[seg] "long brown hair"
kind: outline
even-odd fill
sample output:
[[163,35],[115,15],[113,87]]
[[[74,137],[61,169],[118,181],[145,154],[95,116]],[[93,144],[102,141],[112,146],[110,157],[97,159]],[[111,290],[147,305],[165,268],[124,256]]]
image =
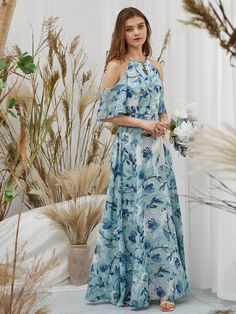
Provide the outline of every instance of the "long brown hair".
[[106,65],[112,60],[115,59],[120,61],[124,61],[125,59],[125,55],[127,52],[127,45],[125,39],[125,23],[127,19],[137,16],[143,18],[146,26],[147,28],[147,37],[145,42],[142,47],[143,52],[145,56],[150,56],[152,52],[151,46],[150,44],[151,28],[149,23],[147,19],[143,13],[137,9],[133,7],[128,7],[120,11],[117,17],[114,30],[112,36],[111,46],[108,53],[107,52]]

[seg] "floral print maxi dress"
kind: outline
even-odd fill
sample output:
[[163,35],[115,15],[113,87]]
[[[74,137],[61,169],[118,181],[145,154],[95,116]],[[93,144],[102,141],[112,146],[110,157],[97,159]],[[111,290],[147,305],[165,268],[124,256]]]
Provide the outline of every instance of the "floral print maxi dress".
[[[125,302],[135,309],[143,308],[149,305],[149,300],[169,299],[174,300],[186,294],[189,288],[186,272],[184,252],[181,213],[170,153],[165,138],[145,134],[141,128],[125,126],[119,126],[116,132],[112,155],[109,182],[99,233],[89,277],[85,300],[92,302],[99,301],[107,301],[118,306],[123,306]],[[159,119],[158,113],[166,112],[163,95],[163,88],[158,70],[146,59],[143,64],[130,58],[127,70],[116,84],[110,88],[103,89],[100,94],[100,105],[97,115],[98,119],[115,117],[119,114],[123,114],[140,119],[155,120]]]

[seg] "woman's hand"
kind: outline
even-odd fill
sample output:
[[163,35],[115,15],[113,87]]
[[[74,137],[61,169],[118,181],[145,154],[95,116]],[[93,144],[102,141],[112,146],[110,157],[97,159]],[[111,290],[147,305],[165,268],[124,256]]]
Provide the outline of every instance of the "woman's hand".
[[141,126],[144,130],[144,133],[149,134],[151,134],[155,136],[164,136],[168,129],[170,128],[168,123],[164,122],[160,122],[159,120],[143,120]]

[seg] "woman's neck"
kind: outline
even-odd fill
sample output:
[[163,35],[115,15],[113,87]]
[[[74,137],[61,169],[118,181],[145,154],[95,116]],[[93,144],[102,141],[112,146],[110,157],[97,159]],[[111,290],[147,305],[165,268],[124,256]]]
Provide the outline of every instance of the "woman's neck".
[[138,61],[143,61],[145,58],[145,56],[142,50],[136,51],[138,50],[131,49],[127,51],[127,56],[132,59],[134,59]]

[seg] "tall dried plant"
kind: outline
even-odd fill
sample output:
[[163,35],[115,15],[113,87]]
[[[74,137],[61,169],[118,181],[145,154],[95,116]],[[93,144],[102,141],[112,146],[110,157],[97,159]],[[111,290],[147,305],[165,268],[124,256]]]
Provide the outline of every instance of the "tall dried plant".
[[[36,49],[36,54],[39,55],[43,52],[47,51],[47,59],[43,66],[38,62],[38,72],[32,81],[36,87],[36,82],[41,81],[42,89],[39,97],[37,88],[34,88],[34,98],[41,99],[41,106],[45,108],[44,116],[51,114],[52,120],[47,125],[47,133],[43,140],[41,151],[37,155],[33,164],[34,171],[45,185],[49,194],[53,196],[52,203],[64,201],[68,199],[67,193],[62,187],[53,183],[56,177],[69,171],[72,176],[72,170],[79,169],[94,162],[101,165],[111,146],[102,145],[101,137],[105,128],[98,129],[95,124],[95,107],[98,96],[98,89],[95,84],[95,78],[90,70],[85,70],[87,57],[83,50],[80,43],[79,36],[75,37],[69,46],[63,43],[62,30],[57,28],[57,18],[50,18],[44,22],[41,43],[41,48]],[[29,193],[29,202],[34,206],[39,206],[44,205],[44,201],[42,197],[37,197],[36,193]],[[37,186],[37,180],[29,181],[30,190],[41,190]],[[84,191],[79,194],[83,195]]]
[[[17,291],[16,282],[18,276],[22,271],[21,265],[25,255],[19,260],[18,243],[20,226],[21,216],[25,193],[25,188],[23,188],[17,219],[15,234],[15,240],[13,248],[13,257],[12,261],[6,261],[5,265],[1,263],[1,270],[3,271],[1,275],[0,296],[0,313],[6,313],[10,314],[17,313],[29,313],[33,311],[40,313],[48,313],[47,306],[38,306],[37,302],[40,295],[42,294],[40,289],[41,281],[45,279],[44,276],[55,264],[55,258],[52,258],[46,267],[41,265],[41,260],[35,257],[31,270],[25,269],[23,271],[25,275],[23,283],[19,291]],[[26,152],[27,142],[27,137],[24,123],[20,120],[20,126],[21,124],[18,148],[18,154],[21,158],[22,166],[20,173],[27,178],[28,170],[28,166],[29,166]],[[12,172],[12,176],[15,180],[15,184],[20,182]],[[20,183],[18,187],[22,188]]]
[[214,3],[211,1],[206,2],[202,0],[183,0],[183,6],[185,10],[193,15],[191,19],[187,21],[180,21],[187,25],[191,25],[195,27],[207,30],[210,35],[211,36],[218,39],[221,47],[227,51],[230,55],[231,62],[232,66],[235,62],[236,56],[236,29],[233,24],[227,16],[222,1],[218,0]]
[[47,262],[43,262],[42,257],[35,257],[32,263],[32,265],[26,268],[22,267],[25,257],[25,253],[23,250],[21,253],[17,253],[17,268],[15,280],[21,280],[22,284],[15,290],[13,295],[11,295],[11,289],[12,273],[14,261],[10,261],[7,257],[5,264],[0,264],[0,314],[15,314],[38,313],[45,314],[50,312],[49,306],[45,305],[40,305],[39,301],[46,296],[48,286],[44,283],[49,273],[54,269],[57,264],[57,260],[53,253],[52,257]]
[[[30,207],[44,206],[44,200],[36,194],[28,194],[30,189],[40,190],[34,177],[37,172],[38,182],[43,182],[49,195],[53,195],[53,203],[65,200],[65,194],[59,192],[53,178],[63,172],[93,163],[102,164],[104,159],[109,156],[112,140],[108,138],[112,136],[109,126],[96,127],[95,122],[95,110],[98,93],[95,83],[95,78],[91,71],[85,69],[86,65],[86,56],[80,43],[79,36],[75,37],[69,46],[63,43],[62,30],[58,25],[58,18],[49,18],[43,22],[40,42],[37,46],[33,36],[32,53],[37,66],[35,73],[31,74],[29,80],[22,76],[22,80],[17,80],[13,86],[5,82],[6,90],[1,99],[3,110],[0,111],[0,156],[2,169],[6,170],[4,175],[0,178],[2,182],[0,196],[2,212],[0,219],[4,218],[10,208],[5,201],[5,188],[17,180],[22,184],[26,181],[26,205]],[[23,137],[19,138],[19,128],[23,131],[28,140],[23,142],[24,146],[24,154],[19,155],[18,146]],[[8,59],[16,58],[22,55],[20,48],[16,45]],[[9,115],[9,100],[15,98],[15,106],[11,111],[13,116]],[[24,166],[28,161],[30,165],[29,174],[26,179],[23,170]],[[109,136],[104,140],[103,133]],[[18,114],[21,119],[15,119]]]

